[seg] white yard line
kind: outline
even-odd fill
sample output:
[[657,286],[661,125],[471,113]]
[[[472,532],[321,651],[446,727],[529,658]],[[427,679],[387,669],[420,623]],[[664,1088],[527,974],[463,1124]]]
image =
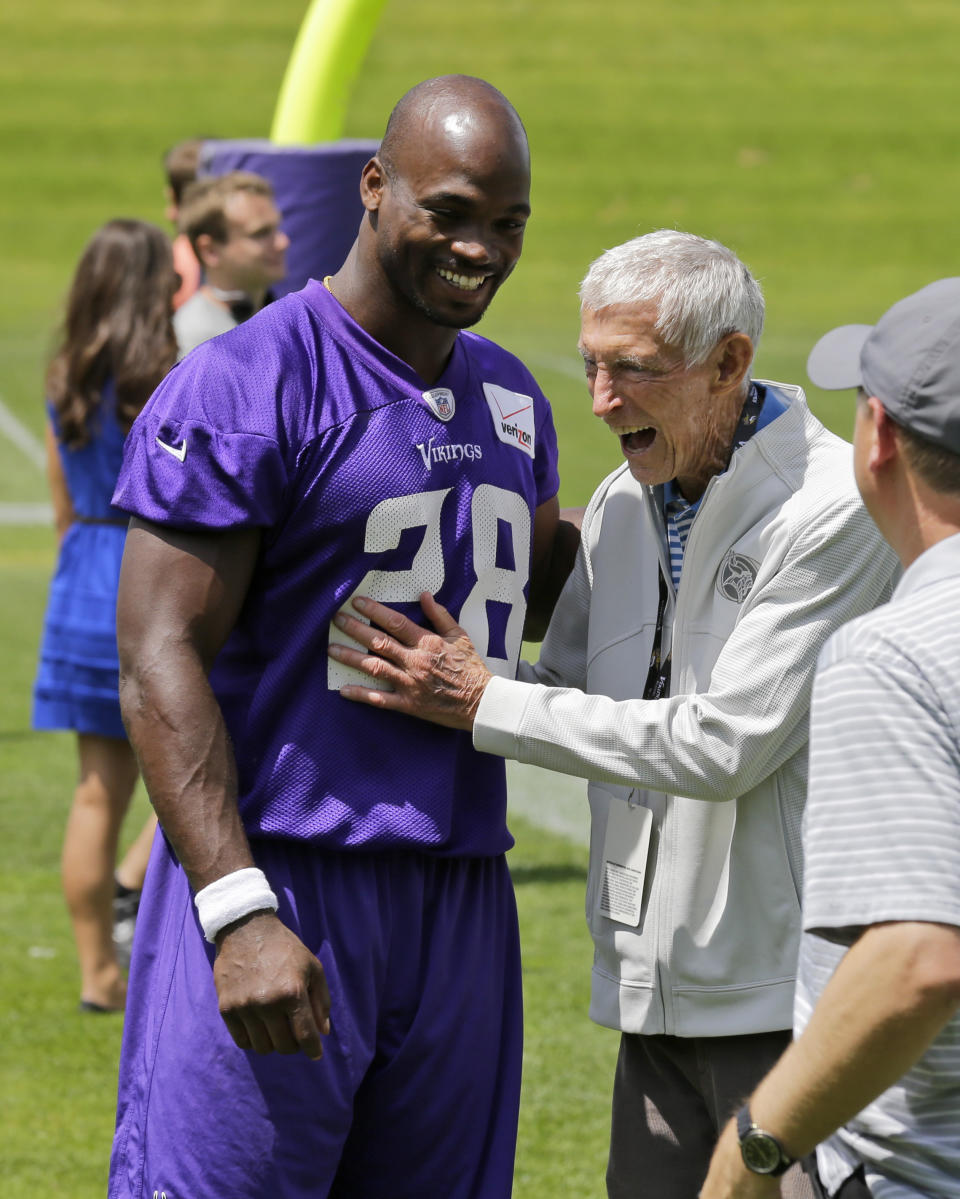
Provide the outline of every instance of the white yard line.
[[579,357],[575,359],[557,355],[538,353],[523,354],[522,359],[528,367],[550,370],[582,383],[586,386],[586,382],[583,363]]
[[0,504],[0,525],[21,526],[51,526],[53,522],[53,513],[52,506],[47,503],[26,503],[6,502]]
[[23,425],[20,421],[6,405],[0,396],[0,432],[4,435],[41,471],[45,469],[46,463],[46,455],[44,446],[27,427]]
[[[46,453],[44,445],[14,414],[0,396],[0,434],[5,436],[39,472],[46,469]],[[50,526],[54,520],[51,504],[43,502],[2,502],[0,506],[0,525],[32,526],[37,525]]]

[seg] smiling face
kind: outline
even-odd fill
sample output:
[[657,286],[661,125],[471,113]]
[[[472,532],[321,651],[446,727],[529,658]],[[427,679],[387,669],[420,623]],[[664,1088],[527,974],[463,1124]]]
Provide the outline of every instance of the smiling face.
[[702,495],[711,477],[725,470],[744,397],[743,387],[753,352],[749,338],[737,332],[721,339],[703,364],[685,367],[681,351],[665,343],[655,327],[658,312],[655,303],[638,303],[583,310],[580,346],[594,411],[618,437],[632,476],[642,484],[655,485],[676,479],[683,495],[692,502]]
[[510,121],[491,122],[488,115],[468,110],[439,114],[426,120],[414,147],[404,141],[388,163],[376,157],[365,167],[361,191],[375,228],[377,263],[396,309],[413,309],[436,326],[463,329],[478,322],[501,284],[511,272],[520,256],[528,214],[530,177],[526,144],[520,129]]

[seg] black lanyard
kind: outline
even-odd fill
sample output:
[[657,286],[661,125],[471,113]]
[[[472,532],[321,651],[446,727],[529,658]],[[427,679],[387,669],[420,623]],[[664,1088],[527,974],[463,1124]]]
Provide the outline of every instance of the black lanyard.
[[668,591],[661,566],[659,572],[659,601],[650,664],[642,698],[646,700],[666,698],[669,694],[672,650],[668,652],[665,659],[661,659],[663,627]]
[[757,422],[762,410],[765,397],[756,384],[751,382],[748,394],[743,406],[731,446],[731,456],[749,440],[756,431]]

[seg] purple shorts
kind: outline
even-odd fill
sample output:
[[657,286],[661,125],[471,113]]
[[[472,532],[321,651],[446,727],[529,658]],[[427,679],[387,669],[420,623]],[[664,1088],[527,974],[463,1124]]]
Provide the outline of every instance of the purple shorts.
[[326,1197],[504,1199],[511,1193],[520,1087],[522,1020],[518,929],[512,885],[504,858],[445,859],[410,853],[334,854],[289,841],[257,841],[252,848],[280,901],[279,917],[319,956],[332,997],[331,1030],[318,1063],[299,1056],[261,1055],[236,1048],[218,1012],[212,976],[213,948],[202,939],[187,881],[164,839],[157,837],[138,919],[120,1067],[118,1113],[110,1176],[109,1199],[301,1199]]

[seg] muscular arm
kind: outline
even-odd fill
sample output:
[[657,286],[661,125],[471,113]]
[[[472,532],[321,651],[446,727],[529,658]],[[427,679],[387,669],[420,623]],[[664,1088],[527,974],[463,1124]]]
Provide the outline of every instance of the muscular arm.
[[[254,863],[237,808],[236,765],[223,717],[207,678],[212,662],[236,622],[257,558],[260,532],[250,529],[213,533],[182,533],[136,520],[129,531],[121,574],[117,621],[120,658],[120,695],[125,722],[160,821],[195,892],[224,875]],[[257,913],[226,927],[219,936],[215,974],[222,1015],[240,1047],[320,1056],[319,1028],[325,1027],[329,1000],[319,963],[271,913]]]
[[[899,922],[870,926],[848,951],[824,990],[801,1037],[791,1045],[756,1090],[749,1103],[754,1122],[778,1138],[793,1158],[807,1153],[902,1077],[920,1058],[960,1005],[960,928],[933,923]],[[780,1194],[776,1184],[752,1174],[742,1165],[735,1127],[731,1121],[720,1138],[700,1199],[741,1199]]]
[[214,534],[181,533],[134,521],[128,535],[121,575],[117,614],[121,708],[155,809],[195,892],[230,871],[254,865],[237,810],[235,762],[222,716],[207,679],[208,670],[236,621],[256,558],[259,536],[256,530]]
[[524,628],[524,639],[532,641],[542,640],[558,597],[574,563],[579,543],[579,532],[583,509],[560,509],[556,496],[537,507],[534,517],[530,593]]

